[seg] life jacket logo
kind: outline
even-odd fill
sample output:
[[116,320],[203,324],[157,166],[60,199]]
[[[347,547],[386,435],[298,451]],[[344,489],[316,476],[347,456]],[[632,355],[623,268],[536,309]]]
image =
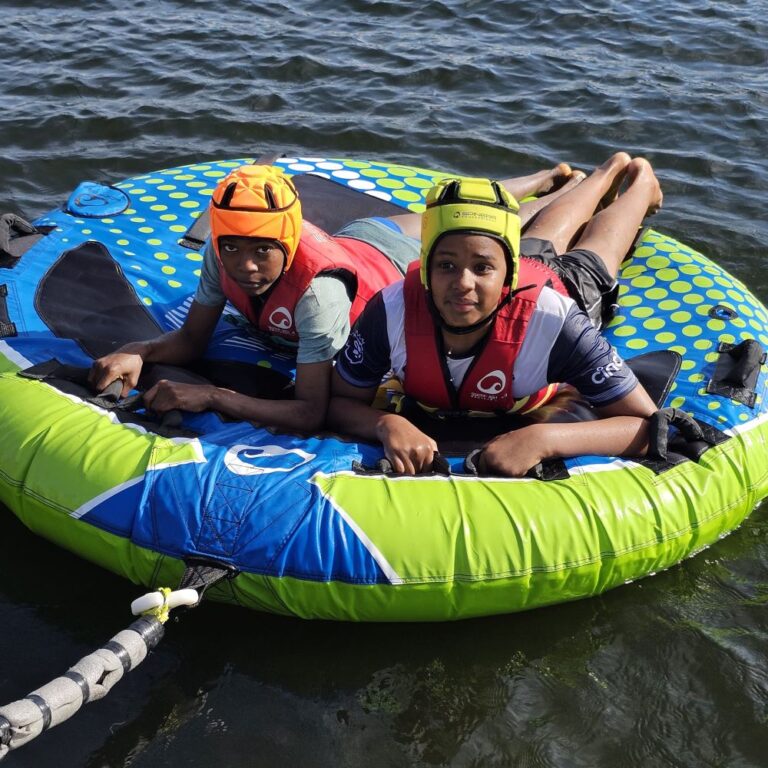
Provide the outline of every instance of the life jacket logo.
[[358,365],[363,362],[364,356],[364,341],[358,330],[353,330],[345,346],[344,354],[349,363],[353,365]]
[[486,395],[493,396],[497,396],[506,388],[507,382],[506,375],[500,370],[494,370],[482,377],[476,386],[477,390]]
[[228,450],[224,458],[224,463],[228,470],[234,474],[243,476],[290,472],[314,459],[316,454],[309,453],[297,448],[285,448],[276,445],[252,446],[239,444],[232,447]]
[[293,319],[291,314],[287,308],[283,307],[278,307],[269,315],[268,322],[273,329],[280,330],[289,330],[293,325]]

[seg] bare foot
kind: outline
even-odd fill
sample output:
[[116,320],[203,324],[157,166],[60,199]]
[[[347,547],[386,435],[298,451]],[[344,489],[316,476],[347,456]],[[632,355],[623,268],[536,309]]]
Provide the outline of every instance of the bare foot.
[[540,171],[526,176],[507,179],[502,182],[506,189],[518,200],[532,196],[540,196],[561,188],[570,179],[574,172],[569,164],[563,162],[551,169]]
[[650,163],[644,158],[638,157],[631,160],[626,169],[626,173],[627,189],[636,185],[645,190],[649,200],[646,215],[647,216],[655,214],[662,207],[663,201],[663,194],[660,184]]
[[540,196],[533,200],[528,201],[521,203],[519,213],[523,227],[529,226],[535,217],[543,209],[561,196],[577,186],[586,179],[586,173],[579,170],[571,171],[568,178],[559,186],[555,190]]

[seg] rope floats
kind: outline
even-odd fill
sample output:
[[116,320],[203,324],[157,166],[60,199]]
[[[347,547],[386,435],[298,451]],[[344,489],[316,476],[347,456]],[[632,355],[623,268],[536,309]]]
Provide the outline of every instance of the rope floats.
[[196,589],[186,588],[173,591],[167,587],[134,600],[131,606],[132,614],[142,616],[113,637],[99,649],[84,657],[62,675],[19,700],[0,708],[0,761],[9,753],[74,715],[84,704],[101,699],[119,682],[126,673],[136,668],[163,637],[165,624],[173,608],[180,606],[196,606],[201,598]]

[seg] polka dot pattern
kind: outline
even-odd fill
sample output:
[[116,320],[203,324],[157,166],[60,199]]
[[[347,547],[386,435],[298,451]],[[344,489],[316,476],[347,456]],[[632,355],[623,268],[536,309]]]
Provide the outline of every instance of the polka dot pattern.
[[[743,285],[710,260],[673,239],[648,230],[618,276],[620,313],[605,332],[623,358],[671,348],[683,355],[682,365],[665,403],[683,409],[716,426],[745,423],[759,414],[759,406],[754,410],[722,396],[706,394],[706,385],[714,373],[720,342],[735,344],[752,337],[768,348],[768,314],[765,308]],[[179,240],[206,208],[215,183],[238,165],[254,162],[253,157],[170,168],[139,176],[116,184],[130,196],[130,205],[122,214],[103,219],[69,218],[67,239],[76,242],[94,238],[107,246],[148,310],[164,328],[177,327],[195,290],[201,270],[202,253],[180,246]],[[422,212],[427,190],[445,174],[434,171],[394,164],[316,157],[287,157],[275,161],[288,175],[313,173],[366,195],[391,202],[406,211]],[[273,354],[250,350],[250,360],[255,355],[264,365],[280,365]],[[763,402],[768,379],[764,366],[757,386],[759,402]],[[732,318],[723,313],[723,307],[735,313]]]
[[[712,377],[719,357],[719,343],[738,344],[753,336],[768,348],[768,311],[741,283],[705,257],[671,238],[648,230],[619,275],[619,297],[620,313],[606,330],[606,335],[623,357],[630,358],[639,354],[672,348],[682,356],[681,368],[665,405],[683,409],[704,421],[723,429],[724,425],[743,423],[758,415],[757,411],[726,397],[707,393],[706,386]],[[758,399],[762,399],[767,385],[766,367],[763,365],[757,387]],[[714,310],[720,304],[737,314],[728,320]]]

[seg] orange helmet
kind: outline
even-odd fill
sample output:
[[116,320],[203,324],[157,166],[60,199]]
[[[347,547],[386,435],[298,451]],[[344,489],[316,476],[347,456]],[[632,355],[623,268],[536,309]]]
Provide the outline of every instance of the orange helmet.
[[286,270],[290,267],[299,244],[302,220],[300,203],[297,192],[293,184],[280,168],[263,165],[244,165],[231,172],[216,185],[210,204],[210,221],[212,241],[215,252],[220,259],[218,240],[223,236],[236,236],[260,238],[277,241],[286,253]]

